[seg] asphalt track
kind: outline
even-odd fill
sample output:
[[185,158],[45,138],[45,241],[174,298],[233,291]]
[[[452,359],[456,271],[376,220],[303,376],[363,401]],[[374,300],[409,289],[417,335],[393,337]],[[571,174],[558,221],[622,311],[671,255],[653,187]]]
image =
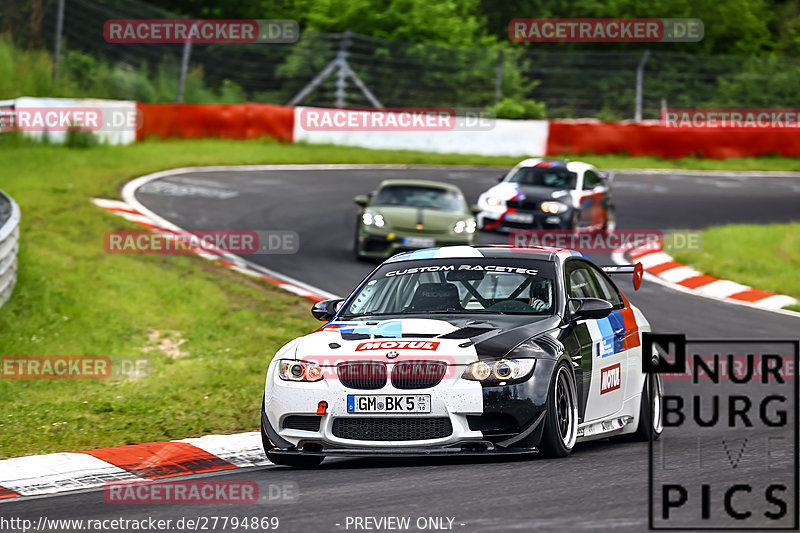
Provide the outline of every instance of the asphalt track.
[[[278,505],[107,505],[100,490],[20,500],[0,505],[0,516],[32,518],[171,518],[207,516],[279,516],[281,531],[355,531],[346,527],[348,517],[411,516],[411,532],[418,517],[453,517],[453,531],[560,531],[609,530],[640,531],[648,529],[648,444],[598,442],[579,445],[571,456],[563,460],[521,459],[328,460],[316,471],[300,471],[272,466],[206,475],[215,480],[255,480],[266,494],[269,484],[296,483],[301,494],[297,502]],[[404,177],[445,181],[460,185],[470,202],[496,181],[500,169],[413,168],[390,169],[205,172],[168,177],[140,189],[137,199],[150,209],[183,228],[193,230],[295,230],[300,236],[300,251],[294,255],[256,255],[248,259],[343,297],[375,266],[353,260],[352,242],[357,210],[351,198],[372,190],[383,178]],[[662,175],[621,175],[615,181],[618,228],[644,229],[699,228],[730,222],[760,223],[797,220],[800,201],[800,179],[789,178]],[[696,509],[700,483],[716,480],[715,491],[735,477],[761,487],[787,473],[797,473],[790,454],[777,454],[772,470],[763,468],[766,452],[758,437],[772,436],[792,440],[796,411],[789,409],[790,426],[776,431],[734,430],[727,428],[668,428],[662,441],[679,467],[680,480],[692,489],[689,506]],[[657,331],[685,333],[689,339],[797,339],[800,319],[697,297],[646,282],[637,293],[624,281],[620,287],[644,312]],[[752,441],[739,471],[725,465],[719,440],[749,437]],[[689,383],[672,381],[666,383],[667,394],[691,395]],[[504,235],[481,233],[480,242],[507,243]],[[764,505],[760,492],[755,500],[738,500],[760,512]],[[706,446],[709,451],[704,468],[693,461]],[[719,476],[710,475],[707,466],[719,458]],[[799,497],[790,487],[785,499],[793,504]],[[766,527],[778,524],[763,520],[748,524]],[[719,494],[714,492],[714,517],[719,510]],[[611,264],[608,255],[597,255],[597,262]],[[789,354],[787,346],[774,349]]]

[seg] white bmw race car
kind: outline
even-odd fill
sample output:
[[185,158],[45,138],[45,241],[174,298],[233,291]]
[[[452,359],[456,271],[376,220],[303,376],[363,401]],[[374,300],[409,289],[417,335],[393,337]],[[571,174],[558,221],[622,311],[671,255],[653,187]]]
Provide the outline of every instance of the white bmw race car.
[[477,219],[479,228],[486,230],[511,231],[517,229],[556,229],[574,230],[581,229],[615,229],[615,211],[611,185],[614,177],[609,173],[601,171],[589,164],[581,162],[533,158],[522,161],[499,179],[499,183],[480,195],[477,205],[480,210]]
[[[313,467],[327,456],[382,456],[528,453],[537,452],[556,457],[568,455],[577,441],[614,436],[644,439],[661,434],[662,383],[657,375],[643,373],[641,335],[651,329],[643,314],[626,299],[605,271],[580,253],[561,249],[457,246],[409,252],[394,256],[379,266],[346,299],[317,302],[312,313],[326,324],[315,332],[291,341],[276,353],[267,372],[261,417],[263,442],[267,456],[274,464]],[[610,271],[634,272],[636,287],[642,278],[639,267],[610,267]]]

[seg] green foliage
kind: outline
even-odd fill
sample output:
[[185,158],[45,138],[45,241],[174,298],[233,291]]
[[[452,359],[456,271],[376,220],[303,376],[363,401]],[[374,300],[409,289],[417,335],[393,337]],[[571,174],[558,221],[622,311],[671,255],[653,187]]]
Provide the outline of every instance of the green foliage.
[[505,98],[492,108],[496,118],[503,119],[546,119],[546,104],[543,102],[539,102],[531,100],[518,101],[511,98]]
[[91,131],[83,130],[79,128],[70,128],[66,133],[66,139],[64,144],[69,148],[73,148],[84,149],[99,145],[99,141],[96,135]]

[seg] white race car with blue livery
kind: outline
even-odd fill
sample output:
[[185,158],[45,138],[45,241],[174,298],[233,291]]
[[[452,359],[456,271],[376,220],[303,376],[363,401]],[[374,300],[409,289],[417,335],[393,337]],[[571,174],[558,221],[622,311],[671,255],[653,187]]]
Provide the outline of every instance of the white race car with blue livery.
[[[380,264],[346,299],[321,301],[314,306],[313,315],[326,322],[319,330],[289,342],[275,354],[267,372],[261,417],[263,442],[267,456],[274,464],[313,467],[326,457],[543,453],[556,458],[569,454],[577,441],[608,437],[643,439],[661,434],[662,383],[656,375],[642,373],[642,333],[651,329],[643,314],[626,299],[604,269],[577,252],[560,249],[456,246],[401,253]],[[609,271],[633,273],[636,288],[642,277],[638,267],[609,267]]]

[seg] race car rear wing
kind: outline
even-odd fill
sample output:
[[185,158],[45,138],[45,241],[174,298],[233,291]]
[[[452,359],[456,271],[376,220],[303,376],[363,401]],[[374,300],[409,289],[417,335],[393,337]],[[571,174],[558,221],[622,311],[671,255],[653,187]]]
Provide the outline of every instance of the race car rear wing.
[[602,266],[602,270],[608,274],[624,274],[633,273],[633,281],[634,289],[638,291],[641,285],[644,271],[642,263],[638,263],[634,264],[624,265]]

